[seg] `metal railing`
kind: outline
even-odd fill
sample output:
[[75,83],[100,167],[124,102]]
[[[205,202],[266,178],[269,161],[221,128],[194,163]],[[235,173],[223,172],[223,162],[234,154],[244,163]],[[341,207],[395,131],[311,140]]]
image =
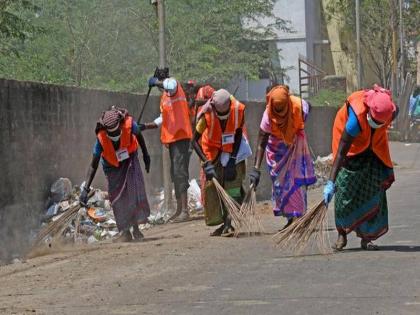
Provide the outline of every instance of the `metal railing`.
[[304,56],[300,55],[298,60],[299,64],[299,89],[300,97],[309,97],[313,96],[317,94],[321,87],[321,80],[327,73],[317,66],[314,62],[309,60]]

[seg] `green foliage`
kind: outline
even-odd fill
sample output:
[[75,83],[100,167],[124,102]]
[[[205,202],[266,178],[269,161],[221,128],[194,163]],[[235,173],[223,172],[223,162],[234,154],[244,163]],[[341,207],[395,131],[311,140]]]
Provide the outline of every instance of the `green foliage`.
[[[391,53],[392,45],[392,12],[395,12],[395,27],[398,31],[399,22],[398,0],[360,0],[360,18],[362,63],[368,66],[368,70],[373,71],[380,80],[382,85],[386,87],[390,86],[391,77],[392,57]],[[327,18],[340,20],[341,28],[342,50],[352,55],[356,53],[356,45],[354,40],[356,32],[355,1],[341,0],[329,0],[327,7]],[[404,2],[410,4],[404,7],[403,12],[405,32],[407,36],[405,45],[412,44],[415,38],[419,36],[419,24],[420,0],[409,0]],[[399,59],[400,50],[398,48],[397,55],[397,59]],[[409,62],[415,62],[414,59]]]
[[23,13],[35,15],[38,8],[28,0],[0,0],[0,54],[5,55],[9,55],[11,54],[18,55],[19,51],[19,46],[22,44],[37,31],[41,30],[36,28],[32,24],[28,22],[27,17]]
[[324,106],[341,107],[344,103],[347,97],[347,96],[346,92],[338,90],[321,89],[317,95],[312,97],[308,99],[312,106]]
[[[147,77],[151,75],[158,62],[158,26],[155,8],[148,0],[31,0],[38,9],[36,15],[31,14],[32,9],[21,6],[19,11],[29,25],[43,29],[44,32],[35,34],[30,41],[24,41],[19,48],[19,58],[0,53],[0,74],[4,77],[116,90],[137,91],[146,89]],[[272,66],[273,46],[266,41],[272,38],[276,29],[287,29],[287,22],[273,18],[272,11],[275,0],[234,0],[230,1],[202,0],[166,0],[167,52],[167,60],[171,74],[182,80],[193,79],[200,81],[211,81],[225,82],[236,76],[258,77],[261,71],[279,72],[281,70]],[[262,19],[273,21],[268,26],[258,23]]]

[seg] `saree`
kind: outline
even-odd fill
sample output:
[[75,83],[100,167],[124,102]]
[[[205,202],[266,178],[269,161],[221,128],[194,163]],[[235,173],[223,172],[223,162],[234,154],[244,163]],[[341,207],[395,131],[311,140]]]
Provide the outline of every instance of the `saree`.
[[388,208],[387,203],[386,190],[391,186],[395,179],[393,169],[386,167],[372,151],[369,150],[365,152],[349,159],[339,172],[336,179],[335,208],[335,221],[338,232],[342,234],[347,234],[355,230],[358,237],[368,241],[373,241],[385,234],[388,230]]
[[146,223],[147,219],[150,214],[150,209],[146,194],[144,180],[137,153],[136,151],[127,159],[121,162],[119,167],[104,167],[104,172],[108,182],[108,188],[109,196],[113,210],[117,226],[120,231],[126,230],[134,225]]
[[266,150],[266,159],[270,176],[273,183],[272,188],[273,211],[275,216],[284,216],[289,218],[302,216],[306,212],[307,206],[307,198],[306,187],[315,183],[316,179],[313,160],[310,155],[305,133],[303,130],[299,130],[296,135],[293,142],[289,147],[286,143],[270,134]]

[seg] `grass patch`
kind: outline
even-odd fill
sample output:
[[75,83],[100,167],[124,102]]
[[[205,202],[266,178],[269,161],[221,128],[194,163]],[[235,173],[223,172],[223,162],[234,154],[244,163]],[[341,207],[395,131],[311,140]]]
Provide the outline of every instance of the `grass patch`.
[[341,107],[344,103],[347,97],[347,96],[346,92],[342,91],[337,91],[325,89],[321,89],[317,95],[307,99],[312,105],[313,106],[326,106],[337,107],[335,108]]

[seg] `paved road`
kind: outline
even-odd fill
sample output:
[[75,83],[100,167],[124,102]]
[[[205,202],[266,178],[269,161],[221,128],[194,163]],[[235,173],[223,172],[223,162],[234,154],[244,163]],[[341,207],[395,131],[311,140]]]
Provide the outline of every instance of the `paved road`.
[[[420,314],[420,146],[392,143],[393,160],[399,165],[396,169],[397,181],[389,192],[390,220],[390,232],[378,241],[383,250],[376,252],[359,251],[359,242],[353,234],[347,250],[341,253],[324,256],[315,254],[298,257],[292,257],[273,246],[270,235],[250,238],[228,239],[207,237],[210,230],[200,221],[162,226],[147,232],[148,241],[140,244],[104,244],[79,248],[61,249],[54,253],[24,262],[0,268],[0,313],[73,314],[349,314]],[[264,220],[267,231],[273,232],[285,223],[266,214]],[[319,191],[311,194],[312,199],[319,197]],[[270,207],[263,204],[261,208]]]

